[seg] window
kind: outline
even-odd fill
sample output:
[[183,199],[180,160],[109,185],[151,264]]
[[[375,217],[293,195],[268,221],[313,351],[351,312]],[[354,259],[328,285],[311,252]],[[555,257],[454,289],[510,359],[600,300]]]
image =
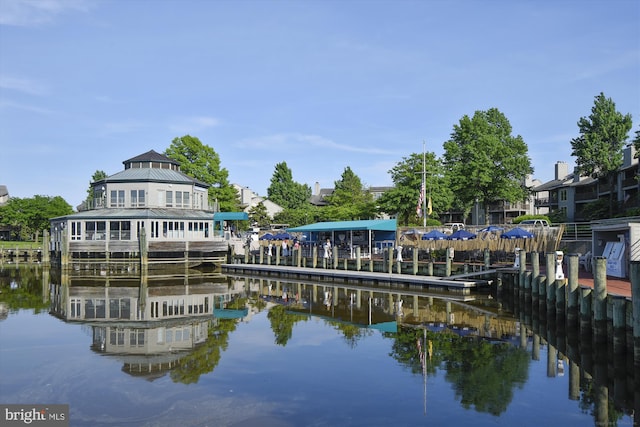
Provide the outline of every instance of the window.
[[183,207],[186,208],[190,208],[190,193],[188,192],[183,192]]
[[173,205],[173,192],[171,191],[166,191],[166,201],[165,206],[168,207],[172,207]]
[[182,206],[182,195],[183,193],[179,191],[176,191],[175,194],[175,206],[179,208],[183,207]]
[[130,221],[110,221],[110,240],[130,240],[131,238]]
[[82,226],[81,228],[82,223],[79,221],[74,221],[72,222],[71,223],[71,240],[81,240],[82,230]]
[[110,207],[124,207],[125,205],[125,191],[123,190],[111,190],[111,194]]
[[106,240],[106,221],[88,221],[85,223],[86,233],[86,240]]
[[73,318],[80,318],[81,316],[81,299],[75,298],[71,298],[70,303],[71,307],[71,313],[70,317]]
[[131,207],[144,207],[145,205],[145,191],[143,190],[131,190],[130,194],[131,200]]
[[109,299],[109,318],[114,319],[130,319],[130,299],[128,298],[119,299],[115,298]]

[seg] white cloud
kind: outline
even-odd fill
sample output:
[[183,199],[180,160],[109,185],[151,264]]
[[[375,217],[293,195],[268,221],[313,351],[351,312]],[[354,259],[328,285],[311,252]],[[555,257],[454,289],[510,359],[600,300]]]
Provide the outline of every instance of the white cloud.
[[19,26],[37,26],[49,23],[54,21],[56,17],[68,11],[78,11],[85,12],[89,10],[90,4],[85,0],[2,0],[2,5],[0,8],[0,25]]
[[363,147],[337,143],[335,141],[316,135],[309,135],[297,133],[282,133],[255,138],[242,140],[235,145],[240,148],[246,148],[259,149],[275,151],[297,149],[313,147],[323,149],[327,149],[368,154],[391,155],[397,155],[397,152],[390,150],[386,150],[370,146]]
[[46,87],[40,83],[32,80],[22,78],[18,78],[5,75],[0,75],[0,88],[25,93],[32,95],[44,95],[48,93],[48,91]]

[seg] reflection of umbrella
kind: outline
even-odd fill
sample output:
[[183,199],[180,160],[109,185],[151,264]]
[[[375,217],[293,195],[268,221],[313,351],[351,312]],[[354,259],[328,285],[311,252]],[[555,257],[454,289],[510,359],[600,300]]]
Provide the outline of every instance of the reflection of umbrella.
[[273,236],[273,239],[276,240],[287,240],[292,238],[292,237],[289,233],[283,232],[284,233],[279,233]]
[[438,230],[432,230],[427,233],[422,235],[422,240],[442,240],[447,239],[448,235]]
[[275,237],[271,234],[269,233],[267,233],[265,234],[258,239],[260,240],[271,240]]
[[532,233],[519,227],[515,227],[515,228],[501,234],[501,238],[510,239],[514,239],[523,238],[521,239],[533,238],[534,236]]
[[462,229],[461,229],[448,236],[447,239],[450,240],[468,240],[475,239],[476,235],[466,230]]
[[479,230],[479,232],[487,232],[502,231],[503,229],[504,228],[493,225],[489,225],[489,226]]

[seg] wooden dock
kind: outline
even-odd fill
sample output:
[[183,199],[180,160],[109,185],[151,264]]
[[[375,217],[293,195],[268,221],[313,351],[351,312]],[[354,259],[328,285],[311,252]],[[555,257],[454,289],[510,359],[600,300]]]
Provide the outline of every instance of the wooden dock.
[[[482,279],[473,280],[451,277],[443,277],[403,274],[395,274],[379,272],[361,271],[320,268],[315,268],[275,265],[251,264],[235,263],[237,264],[222,264],[222,271],[227,273],[244,274],[258,273],[262,275],[292,278],[303,280],[316,280],[320,282],[331,282],[369,284],[402,288],[403,287],[409,288],[414,287],[425,289],[444,290],[468,296],[472,291],[489,285],[489,281]],[[485,276],[490,272],[484,271]]]

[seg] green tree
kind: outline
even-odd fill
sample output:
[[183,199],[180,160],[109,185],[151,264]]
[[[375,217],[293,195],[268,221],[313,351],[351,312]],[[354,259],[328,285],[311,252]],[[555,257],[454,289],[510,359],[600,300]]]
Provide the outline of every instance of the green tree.
[[261,202],[251,208],[248,212],[249,220],[251,224],[255,224],[259,227],[265,227],[269,225],[271,221],[271,219],[268,214],[267,210],[264,204]]
[[640,130],[637,130],[635,133],[636,135],[633,142],[636,152],[634,157],[636,158],[640,158]]
[[334,182],[334,192],[327,198],[328,204],[325,208],[328,216],[333,220],[347,220],[370,219],[375,217],[376,210],[372,194],[362,183],[359,177],[347,165],[342,174],[340,180]]
[[327,216],[324,208],[319,207],[309,204],[297,209],[284,209],[283,211],[279,212],[274,215],[274,223],[287,224],[291,227],[295,227],[303,225],[327,220]]
[[209,205],[215,208],[216,202],[220,211],[237,211],[239,208],[239,202],[237,193],[228,180],[228,171],[221,167],[221,162],[219,156],[212,147],[204,144],[196,137],[186,135],[184,136],[175,138],[167,149],[164,154],[170,158],[179,162],[182,172],[191,177],[210,185],[208,192],[209,201]]
[[[530,191],[525,184],[526,177],[533,172],[527,146],[521,136],[513,136],[511,126],[505,115],[495,108],[484,111],[476,111],[471,119],[466,114],[454,128],[450,139],[444,143],[444,164],[451,188],[455,197],[454,203],[461,207],[466,218],[476,200],[487,207],[492,203],[500,201],[514,202],[523,201],[528,197]],[[489,224],[489,211],[485,208],[485,223]]]
[[389,171],[395,187],[387,191],[377,200],[379,211],[392,215],[396,215],[401,225],[415,224],[420,222],[417,213],[417,208],[422,184],[423,164],[426,178],[425,189],[425,196],[427,200],[431,198],[432,213],[426,212],[430,217],[436,217],[438,213],[450,208],[453,196],[449,187],[446,182],[441,161],[431,151],[423,154],[414,153],[397,164]]
[[67,215],[73,213],[72,207],[60,196],[51,197],[47,196],[37,195],[32,198],[11,198],[4,206],[0,207],[0,224],[11,226],[15,231],[14,237],[24,240],[36,239],[44,230],[48,230],[50,226],[50,219],[55,217]]
[[312,193],[311,189],[308,185],[298,183],[293,180],[291,169],[287,166],[286,161],[276,164],[267,192],[269,200],[279,205],[284,209],[298,209],[308,204]]
[[101,180],[107,178],[107,173],[102,170],[96,170],[92,176],[91,180],[87,189],[87,196],[85,204],[85,209],[91,209],[95,206],[93,205],[94,199],[94,193],[92,185],[93,183]]
[[616,110],[615,104],[611,98],[607,98],[601,92],[596,98],[589,117],[581,117],[578,122],[580,136],[571,140],[572,155],[576,157],[576,169],[578,173],[606,182],[609,188],[609,217],[613,217],[615,200],[614,193],[617,175],[623,164],[623,149],[629,133],[632,127],[632,121],[631,114],[623,115]]

